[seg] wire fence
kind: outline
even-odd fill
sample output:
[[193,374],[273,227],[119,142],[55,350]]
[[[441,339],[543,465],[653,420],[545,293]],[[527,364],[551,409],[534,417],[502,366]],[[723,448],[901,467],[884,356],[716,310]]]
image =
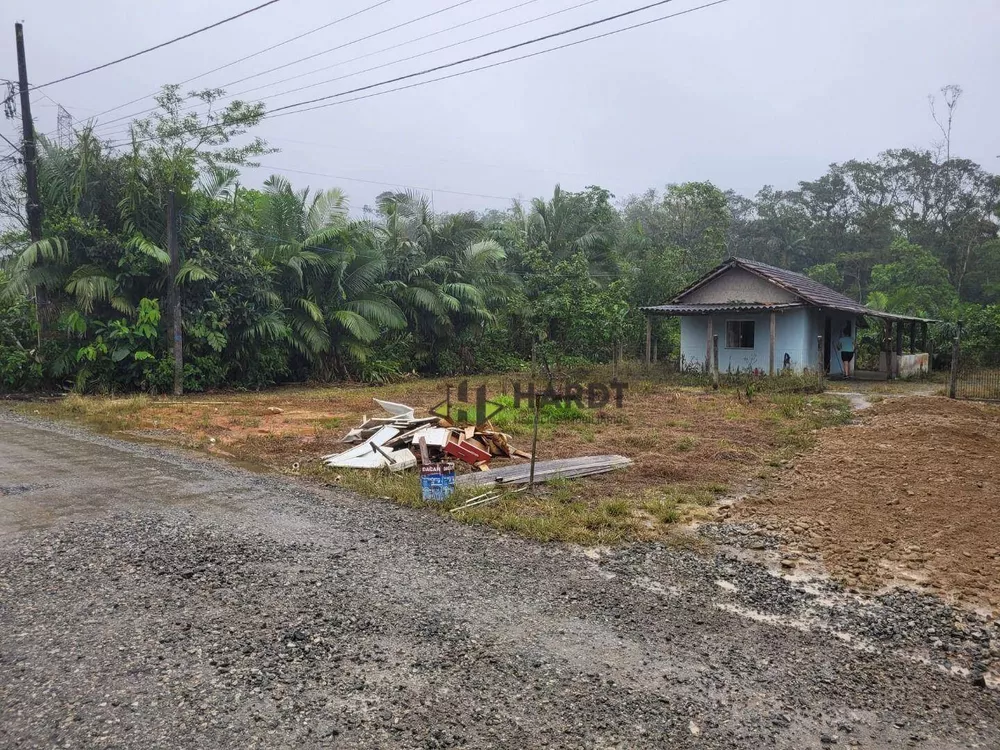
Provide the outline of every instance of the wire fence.
[[955,380],[955,398],[975,400],[1000,400],[1000,352],[993,352],[974,356],[967,352],[961,352]]

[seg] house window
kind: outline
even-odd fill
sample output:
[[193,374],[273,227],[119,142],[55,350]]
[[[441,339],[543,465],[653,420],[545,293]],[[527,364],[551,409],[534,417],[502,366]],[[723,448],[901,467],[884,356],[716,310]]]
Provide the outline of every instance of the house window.
[[754,321],[731,320],[726,322],[726,348],[737,348],[754,349]]

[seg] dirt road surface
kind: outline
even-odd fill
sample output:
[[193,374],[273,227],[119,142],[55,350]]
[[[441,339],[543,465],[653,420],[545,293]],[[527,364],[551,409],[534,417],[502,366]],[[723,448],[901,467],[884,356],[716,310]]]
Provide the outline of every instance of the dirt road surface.
[[[832,590],[805,590],[724,552],[709,555],[650,543],[603,554],[521,540],[372,500],[313,489],[168,452],[0,414],[0,747],[210,748],[369,747],[817,748],[834,746],[955,748],[1000,747],[1000,693],[942,668],[962,656],[980,658],[988,631],[953,626],[956,614],[929,599],[902,595],[861,603]],[[932,640],[946,643],[947,660],[927,651]]]
[[954,598],[969,606],[1000,611],[1000,407],[935,397],[903,397],[880,402],[865,410],[855,424],[822,431],[815,449],[795,460],[774,486],[738,507],[736,515],[765,521],[774,519],[784,522],[794,544],[807,544],[817,549],[827,567],[845,581],[872,589],[896,581]]

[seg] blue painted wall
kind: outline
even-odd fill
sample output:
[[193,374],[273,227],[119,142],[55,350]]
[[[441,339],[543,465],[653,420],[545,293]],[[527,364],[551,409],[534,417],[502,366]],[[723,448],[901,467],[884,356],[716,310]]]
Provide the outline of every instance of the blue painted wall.
[[[719,368],[721,372],[750,371],[758,369],[767,374],[769,367],[770,314],[750,315],[689,316],[681,318],[681,369],[702,369],[705,362],[708,319],[712,318],[713,334],[719,335]],[[775,366],[778,371],[782,370],[785,354],[789,354],[791,371],[816,370],[819,355],[816,336],[823,334],[825,314],[821,311],[805,308],[776,313]],[[726,322],[731,320],[754,321],[754,348],[726,348]],[[836,336],[846,319],[834,316],[833,329]],[[840,374],[838,353],[835,364],[831,356],[831,371]]]

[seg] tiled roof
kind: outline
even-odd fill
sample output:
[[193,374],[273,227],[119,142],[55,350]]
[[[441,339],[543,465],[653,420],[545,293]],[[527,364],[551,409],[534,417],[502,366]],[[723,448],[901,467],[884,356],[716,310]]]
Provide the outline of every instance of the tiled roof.
[[[700,314],[696,312],[683,312],[679,309],[671,311],[665,308],[677,308],[686,307],[702,309],[703,305],[683,305],[683,298],[690,292],[732,268],[742,268],[792,293],[808,305],[857,314],[895,320],[913,320],[927,322],[938,322],[932,320],[874,310],[804,275],[752,260],[733,257],[722,264],[685,289],[672,300],[672,304],[642,309],[647,311],[672,312],[676,314]],[[733,306],[745,303],[734,303],[722,307],[727,310],[741,309]],[[761,309],[779,309],[779,305],[760,305]]]
[[776,303],[772,304],[736,302],[732,303],[690,304],[669,304],[639,308],[643,311],[677,315],[692,315],[734,312],[770,312],[801,308],[804,304],[796,303]]
[[825,307],[860,314],[872,313],[867,307],[841,293],[835,291],[804,275],[759,262],[735,257],[731,262],[734,266],[743,268],[762,277],[800,297],[804,300],[818,307]]

